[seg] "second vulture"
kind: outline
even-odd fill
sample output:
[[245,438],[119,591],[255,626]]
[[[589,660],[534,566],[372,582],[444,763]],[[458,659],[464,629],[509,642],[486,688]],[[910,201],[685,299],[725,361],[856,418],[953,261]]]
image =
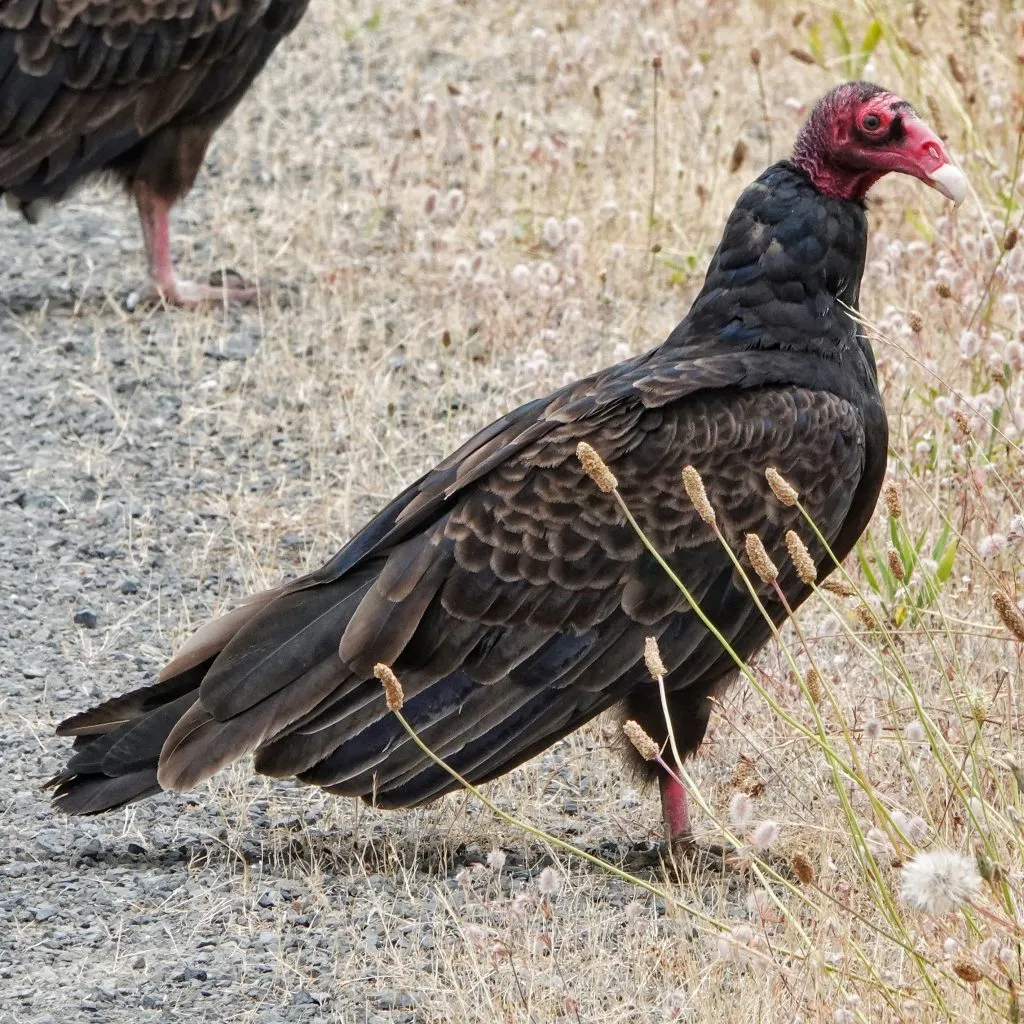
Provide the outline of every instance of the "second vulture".
[[0,192],[32,222],[46,204],[60,200],[84,179],[104,171],[117,177],[136,201],[148,256],[151,294],[173,304],[188,306],[226,299],[251,300],[257,292],[246,284],[211,286],[177,279],[170,251],[169,213],[171,206],[191,189],[213,134],[238,103],[281,39],[295,27],[309,3],[303,0],[0,0]]
[[[741,657],[750,658],[771,633],[722,547],[683,491],[680,474],[686,464],[698,469],[726,540],[741,551],[746,532],[757,533],[780,570],[777,581],[794,608],[811,593],[785,554],[785,531],[808,533],[798,511],[775,498],[764,473],[773,466],[795,487],[838,559],[849,552],[872,516],[886,466],[887,426],[872,351],[855,318],[867,243],[864,194],[887,171],[912,175],[960,203],[966,180],[907,102],[873,84],[838,85],[817,104],[797,138],[793,158],[771,166],[740,195],[692,309],[661,346],[520,407],[487,427],[398,496],[320,570],[247,601],[201,629],[180,650],[155,683],[67,719],[57,732],[77,739],[66,768],[53,780],[55,805],[72,815],[100,812],[166,789],[189,790],[238,757],[252,753],[258,773],[288,777],[393,809],[421,804],[457,787],[452,778],[413,743],[388,708],[373,665],[390,664],[405,687],[405,714],[425,742],[471,783],[502,775],[614,705],[663,745],[668,736],[658,696],[643,660],[645,637],[656,636],[667,672],[668,710],[681,751],[692,754],[704,737],[713,700],[736,674],[734,663],[643,545],[612,499],[586,475],[575,452],[580,441],[590,443],[616,475],[621,495],[648,536]],[[650,762],[660,784],[666,828],[673,841],[689,837],[686,793],[679,782]],[[809,544],[821,578],[835,567],[821,545]],[[784,605],[766,588],[764,601],[776,624],[786,617]]]

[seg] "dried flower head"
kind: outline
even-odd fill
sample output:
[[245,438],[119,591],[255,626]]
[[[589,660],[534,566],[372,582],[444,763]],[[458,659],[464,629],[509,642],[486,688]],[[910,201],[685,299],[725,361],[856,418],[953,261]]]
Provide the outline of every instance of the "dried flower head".
[[1012,251],[1016,246],[1019,239],[1019,232],[1017,228],[1011,228],[1004,237],[1003,242],[1003,250],[1007,252]]
[[506,853],[500,849],[494,848],[487,854],[486,863],[488,868],[499,874],[504,867],[506,862]]
[[865,723],[863,731],[863,737],[866,742],[873,743],[881,736],[883,728],[882,722],[877,718],[872,718]]
[[817,573],[815,564],[807,548],[797,533],[790,529],[785,535],[786,545],[798,576],[804,584],[811,585],[816,581]]
[[913,332],[919,334],[923,329],[924,322],[920,313],[916,311],[911,311],[908,318],[910,327]]
[[777,568],[769,556],[760,538],[757,534],[750,533],[745,536],[745,547],[750,563],[761,580],[766,583],[774,581],[778,575]]
[[764,472],[770,487],[778,500],[784,505],[792,507],[798,502],[799,494],[775,468],[770,467]]
[[630,719],[623,723],[622,728],[629,741],[643,758],[649,761],[660,757],[660,748],[650,735],[634,720]]
[[744,789],[748,779],[753,775],[755,770],[753,760],[745,754],[741,754],[733,770],[730,781],[731,785],[734,789]]
[[766,850],[778,841],[780,833],[780,827],[778,823],[767,818],[757,823],[751,835],[751,843],[759,850]]
[[898,581],[902,582],[905,578],[906,574],[901,555],[895,547],[889,547],[887,553],[887,561],[889,569],[893,577]]
[[901,872],[902,884],[900,894],[905,903],[918,910],[938,916],[944,915],[977,895],[981,881],[973,860],[955,852],[944,850],[933,850],[918,853],[903,865]]
[[993,596],[993,603],[1000,618],[1011,634],[1019,641],[1024,643],[1024,614],[1014,601],[1003,591],[996,591]]
[[955,960],[953,964],[953,971],[963,980],[972,984],[979,982],[984,978],[984,974],[975,963],[971,956],[966,953],[961,953]]
[[617,486],[617,480],[601,457],[592,446],[585,442],[580,441],[577,446],[576,454],[586,473],[597,485],[602,492],[609,493],[615,490]]
[[972,718],[978,725],[982,725],[986,722],[989,712],[989,702],[986,694],[982,691],[974,689],[969,689],[965,695],[967,706]]
[[742,832],[746,830],[752,820],[753,808],[753,802],[748,794],[744,792],[735,792],[729,801],[727,816],[729,824],[737,832]]
[[822,588],[841,597],[847,598],[855,595],[855,591],[843,582],[838,580],[828,579],[821,584]]
[[666,669],[661,657],[657,639],[652,636],[646,637],[644,648],[644,659],[647,670],[654,680],[658,680],[666,675]]
[[804,678],[807,694],[810,700],[816,705],[820,703],[823,695],[823,683],[819,672],[816,667],[811,666],[807,671]]
[[920,743],[925,742],[927,735],[924,727],[920,720],[914,720],[907,725],[904,733],[905,737],[909,742]]
[[882,830],[876,827],[872,827],[866,832],[865,839],[867,848],[873,858],[880,861],[891,862],[895,857],[895,850],[887,834]]
[[684,488],[698,514],[708,525],[714,525],[716,521],[715,512],[708,499],[702,479],[699,473],[693,466],[687,465],[682,469],[682,480]]
[[801,884],[806,885],[812,884],[815,879],[815,874],[814,869],[809,859],[802,852],[796,852],[791,859],[790,865],[794,873]]
[[972,430],[970,421],[964,410],[955,407],[950,414],[950,418],[956,426],[958,435],[962,439],[970,438],[972,434]]
[[555,868],[548,866],[541,871],[538,881],[538,889],[541,894],[545,896],[551,896],[557,893],[561,886],[562,876]]
[[897,484],[892,481],[888,481],[885,485],[883,493],[884,500],[888,514],[891,519],[899,519],[902,515],[903,510],[901,493]]
[[387,705],[390,711],[400,711],[404,702],[404,694],[400,681],[388,665],[378,662],[374,667],[374,675],[383,684]]

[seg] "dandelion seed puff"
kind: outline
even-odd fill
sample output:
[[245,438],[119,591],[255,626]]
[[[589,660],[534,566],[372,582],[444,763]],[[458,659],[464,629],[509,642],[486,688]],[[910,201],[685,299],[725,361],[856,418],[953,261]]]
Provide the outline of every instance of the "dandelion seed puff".
[[774,820],[766,819],[757,823],[751,835],[751,841],[757,850],[766,850],[778,841],[780,833],[780,825]]
[[736,832],[744,832],[751,823],[753,812],[753,802],[749,795],[743,792],[737,792],[732,795],[728,807],[727,817],[729,823]]
[[1000,939],[993,937],[981,942],[978,948],[977,953],[980,958],[985,961],[994,961],[998,956],[1002,945]]
[[549,866],[543,869],[538,880],[538,889],[541,894],[545,896],[551,896],[555,894],[559,891],[562,880],[561,874],[554,868]]
[[956,852],[944,850],[932,850],[918,853],[902,867],[900,897],[912,908],[937,916],[942,916],[976,896],[980,890],[981,879],[972,860]]
[[497,236],[493,230],[485,228],[481,230],[478,236],[479,245],[484,248],[493,248],[497,243]]
[[566,253],[566,260],[568,264],[572,269],[577,270],[580,268],[583,262],[583,247],[579,242],[574,242],[568,246]]
[[555,217],[550,217],[545,220],[543,226],[542,237],[544,242],[549,248],[554,249],[558,248],[562,243],[564,239],[564,231],[561,223]]
[[506,853],[500,849],[494,848],[488,854],[486,859],[487,867],[498,874],[504,868],[506,861]]
[[834,1011],[833,1018],[834,1024],[855,1024],[856,1020],[855,1014],[850,1009],[844,1008],[839,1008]]
[[956,955],[959,951],[961,947],[960,941],[953,937],[947,937],[943,944],[943,950],[945,955],[951,957]]
[[579,241],[585,236],[585,227],[582,220],[574,216],[570,216],[565,223],[565,232],[566,236],[569,241]]

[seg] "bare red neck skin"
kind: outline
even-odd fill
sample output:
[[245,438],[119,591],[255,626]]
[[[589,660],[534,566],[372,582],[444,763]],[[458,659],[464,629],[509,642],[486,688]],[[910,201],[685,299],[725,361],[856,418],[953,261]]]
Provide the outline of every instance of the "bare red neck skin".
[[870,188],[884,175],[885,171],[844,169],[834,165],[827,159],[831,140],[825,123],[828,115],[819,108],[814,113],[798,136],[794,147],[793,162],[807,174],[815,188],[825,196],[852,201],[862,200]]

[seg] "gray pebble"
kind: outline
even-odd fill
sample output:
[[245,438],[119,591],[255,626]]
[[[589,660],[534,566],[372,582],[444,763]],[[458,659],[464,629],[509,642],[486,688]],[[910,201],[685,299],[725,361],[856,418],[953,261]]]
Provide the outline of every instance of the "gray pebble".
[[97,624],[97,615],[91,608],[82,608],[75,612],[73,620],[75,624],[84,628],[91,629],[95,628]]

